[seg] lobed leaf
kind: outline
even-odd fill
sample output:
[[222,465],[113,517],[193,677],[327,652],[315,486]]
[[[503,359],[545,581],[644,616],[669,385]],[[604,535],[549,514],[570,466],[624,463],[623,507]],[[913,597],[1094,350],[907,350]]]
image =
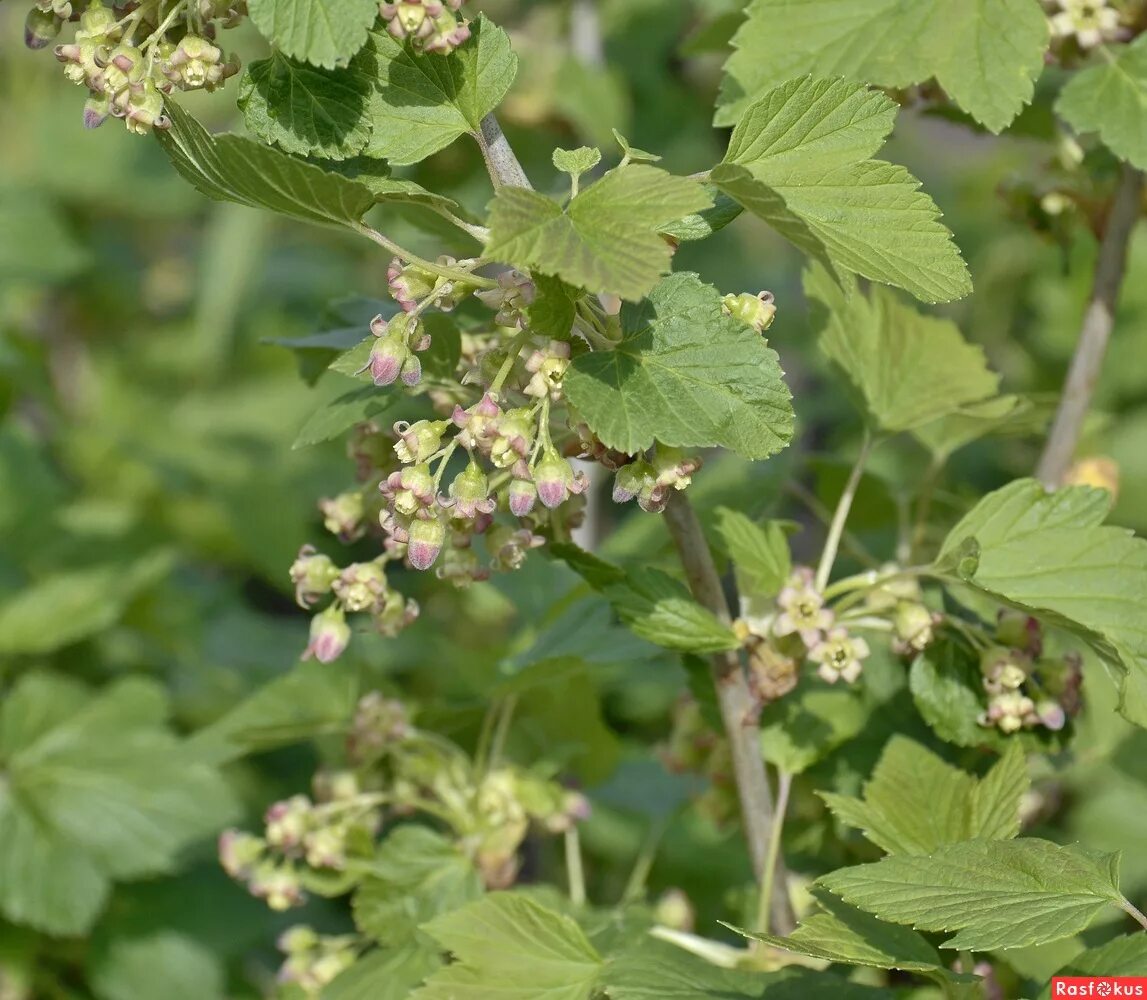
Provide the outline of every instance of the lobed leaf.
[[842,80],[823,80],[806,77],[783,84],[753,103],[735,127],[725,159],[711,171],[711,181],[832,272],[846,271],[903,288],[925,301],[946,301],[964,296],[972,289],[968,271],[932,199],[919,190],[920,182],[902,167],[868,158],[881,146],[892,126],[896,108],[888,98]]
[[1141,169],[1147,169],[1147,134],[1142,126],[1147,110],[1147,37],[1141,36],[1130,45],[1112,50],[1101,49],[1101,61],[1072,75],[1058,97],[1055,107],[1056,113],[1079,132],[1095,132],[1113,153]]
[[250,19],[262,34],[287,56],[325,68],[346,64],[366,43],[369,29],[378,16],[378,5],[372,0],[249,0]]
[[1006,127],[1032,98],[1049,38],[1047,20],[1037,0],[969,0],[965,4],[942,0],[754,0],[733,39],[734,53],[727,60],[715,124],[733,125],[756,97],[781,82],[800,75],[837,76],[885,87],[902,88],[934,77],[956,103],[994,133]]
[[776,355],[755,331],[723,312],[720,294],[693,274],[683,273],[662,280],[645,303],[622,310],[623,339],[614,350],[585,353],[574,360],[563,384],[570,401],[600,439],[608,446],[633,455],[657,442],[672,446],[722,446],[750,459],[766,458],[788,445],[794,428],[790,396]]
[[1050,942],[1082,931],[1103,908],[1124,902],[1118,890],[1118,854],[1100,855],[1034,838],[1015,840],[973,840],[942,846],[927,855],[893,855],[875,863],[842,869],[820,878],[819,883],[852,904],[893,923],[910,924],[919,930],[955,932],[941,947],[965,950],[1007,949]]

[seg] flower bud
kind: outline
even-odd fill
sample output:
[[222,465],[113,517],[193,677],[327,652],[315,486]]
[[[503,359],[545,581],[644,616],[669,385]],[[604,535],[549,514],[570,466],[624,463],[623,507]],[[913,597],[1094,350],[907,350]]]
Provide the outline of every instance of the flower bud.
[[534,469],[534,478],[540,500],[546,507],[553,509],[565,502],[571,494],[580,494],[585,490],[587,483],[583,475],[575,473],[569,461],[559,456],[555,450],[550,447]]
[[513,479],[507,489],[508,504],[510,512],[516,517],[526,517],[533,509],[538,495],[535,485],[527,480]]
[[996,631],[996,639],[1003,646],[1037,657],[1042,649],[1041,627],[1037,619],[1023,612],[1004,609],[999,612]]
[[290,579],[295,585],[295,598],[300,607],[307,608],[313,605],[318,598],[330,592],[331,586],[339,574],[339,570],[330,558],[317,552],[313,546],[304,544],[290,569]]
[[723,300],[723,309],[726,314],[730,315],[761,333],[770,327],[776,315],[775,299],[771,292],[763,291],[756,295],[748,293],[726,295]]
[[404,311],[411,312],[416,308],[420,300],[425,299],[435,288],[437,277],[413,264],[404,265],[400,258],[392,258],[387,272],[388,286],[392,296]]
[[296,954],[313,950],[319,943],[320,937],[311,927],[303,925],[295,925],[282,932],[277,940],[276,945],[279,950],[286,954]]
[[413,353],[408,353],[406,358],[403,362],[400,371],[400,378],[404,385],[411,387],[417,385],[421,381],[422,373],[422,367],[420,359]]
[[655,479],[652,467],[643,460],[639,459],[618,469],[616,473],[612,494],[612,499],[617,503],[625,503],[631,501],[643,491]]
[[299,846],[310,825],[312,806],[310,799],[303,795],[296,795],[286,800],[275,802],[267,810],[265,815],[266,833],[266,841],[271,847],[288,852]]
[[544,539],[528,529],[514,529],[505,525],[499,525],[488,532],[486,536],[487,548],[491,555],[493,566],[500,570],[516,570],[522,565],[528,551],[544,544]]
[[1057,702],[1050,700],[1045,700],[1038,703],[1034,708],[1041,724],[1051,731],[1060,731],[1065,727],[1067,716],[1063,706]]
[[116,26],[116,16],[112,9],[98,2],[94,2],[89,5],[81,16],[75,36],[77,43],[92,42],[102,42],[118,39],[121,30]]
[[356,375],[368,370],[374,384],[379,387],[389,386],[397,380],[410,353],[404,338],[392,336],[386,330],[385,324],[381,327],[382,332],[378,332],[372,323],[372,330],[377,338],[371,349],[367,364],[357,371]]
[[446,537],[445,525],[438,516],[432,515],[426,518],[415,518],[410,524],[407,554],[408,561],[413,568],[420,570],[427,570],[433,565],[440,553]]
[[387,589],[386,575],[382,565],[377,562],[352,564],[344,569],[333,582],[332,588],[336,596],[346,610],[352,612],[366,611],[376,606]]
[[83,124],[85,128],[90,129],[98,128],[105,122],[111,112],[110,99],[105,95],[93,95],[89,96],[85,102],[83,110]]
[[349,542],[360,537],[364,529],[365,502],[362,493],[358,491],[349,491],[332,498],[325,498],[319,501],[319,509],[324,518],[324,527],[342,541]]
[[372,621],[379,634],[393,638],[417,619],[420,613],[419,604],[390,589],[386,594],[372,616]]
[[259,837],[229,828],[221,833],[218,840],[218,853],[221,866],[228,875],[235,879],[245,879],[250,876],[255,866],[262,858],[266,849],[266,842]]
[[696,916],[695,910],[687,895],[680,888],[672,888],[665,891],[660,897],[655,905],[653,918],[656,923],[679,931],[691,932],[694,928]]
[[303,654],[303,659],[315,658],[322,663],[329,663],[339,658],[348,646],[351,635],[350,626],[346,623],[344,611],[336,605],[332,605],[312,618],[310,629],[310,640]]
[[280,912],[302,904],[305,900],[300,880],[290,868],[265,865],[256,870],[249,883],[249,888],[252,894],[263,899],[271,909]]
[[434,421],[420,420],[413,424],[402,421],[394,423],[393,430],[400,440],[394,446],[395,453],[402,464],[422,463],[427,461],[440,449],[445,431],[449,425],[449,421],[441,420]]
[[63,20],[54,14],[35,7],[29,11],[25,23],[24,40],[26,46],[30,49],[37,50],[47,47],[59,34]]
[[911,651],[921,651],[931,643],[934,637],[932,613],[924,604],[908,601],[902,601],[897,604],[893,624],[895,637]]

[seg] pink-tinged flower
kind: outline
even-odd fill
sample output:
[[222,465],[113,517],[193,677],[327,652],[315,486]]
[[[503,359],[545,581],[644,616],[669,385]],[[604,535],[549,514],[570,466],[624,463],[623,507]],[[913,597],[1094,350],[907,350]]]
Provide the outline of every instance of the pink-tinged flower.
[[448,497],[439,496],[438,501],[440,506],[450,509],[454,517],[464,519],[472,519],[479,515],[492,513],[497,505],[495,499],[489,496],[488,480],[485,474],[477,464],[471,462],[451,483]]
[[289,866],[277,866],[266,864],[259,867],[253,875],[249,883],[249,889],[253,895],[264,900],[271,909],[280,912],[296,906],[302,905],[305,900],[300,878]]
[[358,491],[350,491],[331,498],[325,498],[319,501],[319,509],[323,516],[325,528],[344,542],[350,542],[360,537],[364,530],[363,520],[365,509],[363,494]]
[[792,574],[777,598],[777,604],[780,610],[772,628],[777,637],[797,633],[808,648],[812,649],[821,641],[823,633],[830,628],[834,619],[832,611],[824,606],[824,596],[815,589],[813,571],[806,567],[799,567]]
[[274,802],[267,810],[264,817],[266,828],[266,840],[269,845],[282,851],[289,852],[300,845],[311,824],[312,814],[312,802],[306,795],[296,795],[285,800]]
[[528,409],[518,408],[506,412],[491,427],[488,437],[490,459],[496,468],[509,468],[528,456],[534,439],[535,426]]
[[522,565],[529,550],[542,546],[545,538],[535,534],[527,528],[515,529],[505,525],[499,525],[490,531],[486,537],[487,546],[494,568],[501,570],[516,570]]
[[314,658],[323,663],[329,663],[339,658],[346,649],[351,637],[351,630],[345,619],[345,614],[339,606],[332,605],[312,618],[310,630],[310,640],[303,654],[303,659]]
[[1062,705],[1055,701],[1047,700],[1039,703],[1035,706],[1035,711],[1041,724],[1051,731],[1060,731],[1065,727],[1067,719],[1066,713]]
[[583,474],[575,473],[569,461],[563,458],[551,447],[545,453],[534,469],[534,479],[540,500],[546,507],[553,509],[565,502],[571,494],[580,494],[587,488],[588,484]]
[[1034,702],[1019,690],[1007,690],[993,696],[990,700],[987,711],[981,715],[978,721],[982,726],[995,727],[1007,734],[1015,732],[1022,728],[1031,728],[1039,722]]
[[513,479],[510,483],[507,490],[508,504],[510,511],[514,516],[523,517],[529,514],[533,509],[538,496],[536,487],[531,481],[519,479]]
[[379,604],[387,589],[387,582],[383,566],[378,561],[367,563],[354,563],[342,570],[332,585],[332,589],[345,610],[353,612],[370,610]]
[[389,289],[394,299],[404,311],[411,312],[415,310],[420,300],[425,299],[434,289],[436,278],[413,265],[404,265],[400,258],[395,257],[390,263],[387,273]]
[[531,378],[524,391],[528,395],[542,400],[548,396],[555,399],[559,396],[563,383],[564,375],[570,364],[570,344],[560,341],[551,341],[545,350],[535,350],[526,362],[526,369],[531,374]]
[[437,515],[432,514],[425,518],[418,517],[413,519],[408,529],[407,558],[413,568],[424,571],[430,568],[438,558],[444,544],[446,535],[445,525]]
[[456,405],[452,415],[452,421],[460,430],[456,439],[460,445],[469,451],[478,450],[484,454],[489,453],[492,443],[498,432],[498,425],[503,414],[501,408],[490,393],[486,393],[478,403],[466,410]]
[[444,433],[449,425],[448,421],[442,420],[433,421],[427,420],[419,420],[413,424],[403,421],[396,422],[393,426],[393,431],[399,439],[394,446],[395,453],[402,464],[413,464],[426,462],[440,449]]
[[862,672],[862,660],[868,656],[870,652],[868,644],[862,637],[851,637],[845,628],[837,627],[829,630],[825,639],[808,651],[809,659],[819,664],[818,675],[828,683],[836,683],[840,678],[849,683],[855,682]]
[[386,594],[381,604],[375,611],[372,617],[372,622],[379,634],[389,637],[395,637],[418,618],[420,611],[419,604],[392,590]]

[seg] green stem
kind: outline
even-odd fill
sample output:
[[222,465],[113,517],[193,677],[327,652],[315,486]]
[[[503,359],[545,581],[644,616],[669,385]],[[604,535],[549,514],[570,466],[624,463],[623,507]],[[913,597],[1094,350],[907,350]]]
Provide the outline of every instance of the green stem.
[[768,850],[766,855],[757,911],[757,929],[759,933],[769,933],[773,891],[782,834],[793,777],[791,773],[779,770],[777,795]]
[[359,223],[354,226],[354,230],[408,263],[413,264],[430,273],[453,280],[470,284],[482,288],[494,288],[498,286],[495,281],[475,274],[471,271],[445,266],[422,258],[402,247],[369,226]]
[[827,585],[839,548],[842,535],[869,455],[873,445],[872,434],[866,429],[860,451],[839,501],[830,526],[815,580],[816,590],[823,591]]
[[506,358],[489,388],[490,395],[494,395],[499,392],[512,371],[514,365],[524,346],[532,335],[530,329],[524,329],[514,337],[508,349],[508,353]]
[[433,487],[434,492],[437,494],[447,466],[458,446],[457,440],[455,440],[443,450],[440,463],[434,476]]
[[1123,897],[1119,904],[1121,908],[1140,924],[1147,931],[1147,916],[1130,902],[1130,901]]
[[583,861],[578,830],[576,824],[570,826],[564,835],[565,857],[570,901],[576,907],[585,906],[587,899]]
[[516,707],[517,695],[509,695],[503,701],[501,706],[497,725],[492,742],[489,759],[489,765],[490,769],[497,767],[503,755],[511,724]]
[[621,905],[635,903],[641,899],[644,894],[649,875],[655,859],[658,847],[665,833],[668,824],[664,819],[654,823],[641,848],[627,882],[621,898]]

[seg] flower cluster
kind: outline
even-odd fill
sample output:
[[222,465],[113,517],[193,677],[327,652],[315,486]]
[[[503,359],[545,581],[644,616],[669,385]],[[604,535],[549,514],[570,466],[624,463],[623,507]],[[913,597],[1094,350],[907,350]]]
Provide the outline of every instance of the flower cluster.
[[[236,58],[227,59],[214,41],[217,24],[227,28],[239,22],[245,12],[245,0],[181,0],[165,11],[162,0],[146,0],[109,7],[95,0],[80,14],[73,42],[57,45],[54,51],[68,79],[90,91],[82,116],[86,128],[99,127],[109,116],[122,119],[129,131],[140,135],[171,124],[164,112],[164,97],[175,89],[212,91],[240,70]],[[30,48],[44,48],[57,36],[64,22],[73,16],[71,0],[39,0],[26,20],[25,41]]]
[[387,29],[396,39],[409,40],[417,50],[447,54],[469,39],[471,33],[468,24],[456,16],[465,0],[398,0],[398,2],[383,2],[380,6],[381,17],[387,22]]
[[[426,813],[447,824],[460,850],[471,859],[488,888],[511,886],[518,874],[518,852],[531,828],[551,834],[562,833],[590,814],[585,797],[529,770],[506,764],[478,766],[454,744],[422,733],[412,725],[405,706],[376,692],[363,696],[355,711],[346,742],[347,770],[319,772],[313,781],[313,797],[298,795],[270,805],[261,837],[229,829],[219,840],[220,861],[226,871],[274,909],[281,910],[303,904],[307,887],[318,874],[343,873],[352,878],[357,868],[350,861],[369,858],[384,821]],[[300,950],[315,959],[312,946]],[[302,966],[297,964],[293,974],[302,975]]]
[[824,681],[835,684],[839,679],[851,684],[858,679],[863,669],[862,661],[871,653],[867,642],[836,621],[836,616],[815,584],[813,571],[807,567],[797,567],[777,596],[774,607],[765,615],[754,614],[748,601],[736,626],[749,655],[750,679],[762,703],[774,700],[795,687],[798,679],[797,662],[805,659],[817,665],[817,673]]
[[1074,39],[1079,48],[1085,51],[1115,40],[1120,36],[1121,22],[1119,12],[1108,4],[1107,0],[1051,0],[1049,13],[1052,32],[1055,38],[1063,40]]
[[1036,620],[1019,612],[1004,611],[1000,614],[995,637],[998,643],[983,652],[980,663],[983,687],[988,697],[987,707],[978,720],[981,726],[997,728],[1005,734],[1042,727],[1051,731],[1062,731],[1068,719],[1079,712],[1082,677],[1081,660],[1077,654],[1055,657],[1043,657],[1041,628]]

